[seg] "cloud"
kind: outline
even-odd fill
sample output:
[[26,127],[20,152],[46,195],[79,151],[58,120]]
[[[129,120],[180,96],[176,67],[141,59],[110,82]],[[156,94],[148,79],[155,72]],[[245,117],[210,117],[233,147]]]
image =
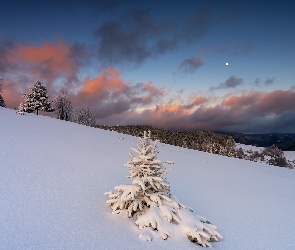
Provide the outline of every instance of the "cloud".
[[264,83],[266,85],[272,85],[274,83],[274,79],[276,78],[273,77],[271,78],[267,78]]
[[[221,15],[217,12],[208,4],[196,8],[196,3],[191,3],[189,12],[183,17],[181,21],[177,20],[173,11],[165,12],[165,16],[157,17],[154,14],[154,5],[147,4],[147,8],[141,8],[129,9],[123,14],[115,18],[110,19],[99,25],[94,34],[97,39],[97,56],[105,66],[116,65],[139,66],[147,59],[161,54],[176,50],[180,44],[182,45],[191,44],[206,35],[213,26],[237,17],[231,13],[226,13]],[[167,8],[162,2],[158,7]]]
[[0,71],[5,82],[13,82],[19,85],[21,90],[31,87],[39,79],[47,88],[50,92],[56,94],[58,89],[54,85],[58,82],[59,86],[65,85],[64,86],[73,90],[77,87],[78,81],[77,75],[81,67],[86,64],[89,57],[88,51],[85,46],[78,44],[68,44],[61,40],[60,41],[54,42],[43,41],[42,45],[36,45],[25,43],[19,43],[5,42],[0,45],[0,51],[3,55],[0,60]]
[[241,78],[239,78],[235,76],[230,76],[224,83],[220,83],[217,87],[211,87],[210,90],[221,89],[223,89],[234,88],[243,84],[244,80]]
[[10,71],[13,71],[15,68],[10,64],[8,60],[9,54],[12,50],[13,51],[16,46],[12,41],[11,41],[5,40],[7,41],[1,41],[0,46],[0,55],[1,53],[0,62],[0,73],[3,74],[4,74]]
[[254,84],[257,86],[261,86],[261,83],[262,81],[259,77],[255,79]]
[[265,94],[263,94],[261,99],[252,105],[252,111],[259,115],[263,116],[268,115],[280,115],[284,112],[287,111],[291,111],[295,110],[295,93],[291,91],[275,90],[275,91]]
[[[151,80],[145,83],[132,83],[122,79],[122,72],[113,67],[108,67],[100,74],[92,78],[86,77],[79,79],[77,75],[87,59],[87,49],[77,44],[73,45],[60,41],[53,43],[44,41],[41,45],[2,43],[0,49],[3,55],[0,59],[3,81],[3,91],[2,95],[9,108],[17,107],[22,100],[22,92],[27,92],[34,82],[33,78],[42,76],[45,80],[49,94],[53,99],[60,91],[59,85],[55,84],[58,79],[63,79],[65,83],[60,85],[65,87],[70,86],[69,92],[75,107],[85,106],[91,108],[98,117],[97,122],[101,124],[145,124],[172,129],[189,129],[250,132],[295,132],[295,87],[287,91],[279,90],[269,92],[245,91],[229,93],[221,97],[192,93],[187,97],[182,91],[175,96],[164,87],[155,86]],[[224,82],[211,89],[234,89],[243,84],[243,79],[232,75]],[[257,78],[257,84],[273,84],[274,78],[268,78],[263,79]],[[181,70],[186,70],[184,65]],[[35,76],[40,70],[40,74]]]
[[186,73],[192,73],[204,64],[204,62],[202,58],[198,57],[191,57],[193,58],[185,59],[180,63],[180,64],[178,68],[179,70],[183,70]]
[[130,114],[126,118],[125,123],[130,124],[147,124],[170,129],[174,129],[226,131],[232,131],[254,133],[281,132],[294,132],[295,126],[295,91],[281,91],[277,90],[269,93],[259,92],[252,92],[239,96],[229,96],[222,100],[219,104],[211,105],[203,105],[195,106],[191,109],[186,109],[185,105],[178,103],[173,103],[167,106],[158,106],[152,109],[146,109],[141,112]]
[[80,50],[62,41],[52,43],[45,41],[42,45],[38,46],[29,44],[18,44],[13,50],[9,51],[9,55],[7,56],[9,65],[14,65],[15,69],[23,71],[23,72],[48,81],[48,83],[52,82],[58,77],[62,77],[70,81],[76,81],[76,75],[79,69],[78,64],[77,57],[75,57],[73,53]]
[[[146,124],[170,129],[207,130],[220,131],[255,132],[259,133],[274,132],[295,132],[295,87],[287,91],[279,90],[270,92],[246,91],[228,93],[222,97],[192,93],[188,97],[181,93],[174,95],[162,87],[157,87],[151,82],[134,84],[122,79],[122,72],[112,67],[108,67],[105,71],[93,78],[86,77],[77,83],[78,91],[70,93],[74,107],[80,107],[85,106],[91,108],[97,116],[97,124]],[[56,77],[60,77],[58,66],[63,67],[62,62],[66,59],[67,65],[71,68],[69,76],[79,71],[79,63],[71,56],[70,47],[63,44],[56,46],[45,44],[36,48],[32,46],[21,47],[15,44],[13,54],[9,49],[5,50],[5,59],[3,64],[6,72],[13,72],[5,63],[10,61],[12,66],[22,70],[28,74],[15,76],[10,81],[7,74],[4,78],[2,96],[10,108],[17,107],[22,100],[21,93],[34,83],[28,81],[33,77],[28,75],[33,72],[38,63],[47,65]],[[233,89],[243,83],[242,79],[232,76],[216,88],[228,88]],[[61,53],[60,58],[51,59],[53,53]],[[57,93],[58,89],[53,83],[50,90]],[[22,84],[27,81],[29,84]]]
[[234,46],[233,51],[234,49],[233,53],[234,55],[239,56],[246,55],[252,52],[253,51],[253,47],[252,43],[248,42],[250,43],[244,44],[238,44]]
[[78,76],[81,68],[88,63],[89,57],[89,51],[84,45],[75,43],[76,44],[68,44],[61,40],[55,42],[51,42],[44,40],[40,45],[36,45],[27,43],[14,43],[10,41],[5,41],[0,43],[0,50],[1,54],[0,63],[0,72],[3,79],[3,96],[8,107],[18,107],[19,103],[24,101],[22,97],[23,93],[27,93],[36,81],[40,80],[46,87],[50,97],[53,98],[58,94],[61,88],[67,88],[69,93],[77,91],[80,83]]
[[130,110],[133,110],[137,108],[146,107],[155,103],[166,95],[165,89],[154,86],[152,82],[145,83],[138,83],[134,85],[121,79],[122,72],[111,67],[108,67],[102,74],[92,79],[88,78],[88,77],[83,80],[83,86],[75,97],[73,95],[73,101],[77,107],[85,105],[91,108],[96,114],[98,118],[102,118],[111,117],[115,115],[122,114]]
[[270,77],[272,78],[267,77],[263,82],[259,77],[255,79],[254,84],[255,86],[260,87],[263,85],[268,86],[273,84],[275,79],[275,77]]
[[234,76],[232,76],[225,81],[225,82],[220,85],[220,88],[234,88],[242,84],[243,83],[243,79],[242,78],[238,78]]
[[252,93],[245,95],[240,96],[236,96],[226,95],[224,99],[221,103],[222,106],[227,108],[231,108],[232,109],[249,107],[249,106],[253,105],[263,98],[263,94],[260,92],[252,92]]
[[218,53],[231,53],[236,56],[243,56],[251,53],[252,52],[254,47],[252,43],[249,42],[245,44],[225,44],[217,45],[213,47],[213,50]]
[[80,70],[89,58],[88,50],[82,44],[68,44],[63,41],[53,42],[44,41],[41,45],[5,43],[0,48],[3,55],[0,60],[0,64],[2,70],[4,98],[8,107],[17,107],[22,100],[22,93],[26,93],[36,80],[40,80],[47,88],[49,94],[52,99],[57,96],[61,89],[66,88],[71,95],[75,106],[88,106],[94,110],[98,115],[98,117],[109,117],[116,114],[120,114],[135,108],[148,107],[162,98],[166,93],[164,88],[154,86],[152,82],[132,84],[121,79],[121,71],[111,67],[109,67],[99,75],[92,78],[86,77],[82,80],[78,78]]
[[[90,10],[88,9],[94,10],[98,12],[112,12],[114,11],[123,5],[127,5],[136,2],[135,0],[125,0],[123,3],[121,0],[101,1],[85,0],[81,1],[63,0],[51,0],[51,4],[55,5],[57,4],[64,8],[64,10],[68,11],[72,11],[78,9],[85,9]],[[39,2],[37,1],[33,1],[34,5],[38,4]]]
[[187,110],[192,109],[198,106],[205,104],[207,101],[208,103],[208,98],[203,96],[198,96],[195,94],[193,94],[193,100],[191,100],[189,104],[185,104],[184,103],[183,108]]
[[224,44],[220,45],[216,46],[215,45],[214,50],[220,53],[222,53],[228,51],[229,47],[228,45]]
[[155,21],[150,15],[149,11],[145,9],[136,9],[129,11],[116,20],[109,20],[99,26],[94,35],[98,38],[98,58],[108,65],[124,62],[139,64],[149,57],[157,53],[164,53],[167,51],[175,49],[177,44],[177,39],[175,34],[171,33],[173,27],[168,23]]
[[1,93],[5,101],[7,107],[12,108],[18,108],[19,104],[22,102],[24,102],[24,100],[22,97],[22,89],[19,84],[16,83],[12,81],[6,79],[4,80],[3,81],[3,85],[2,87],[3,93]]
[[214,15],[212,9],[209,5],[206,5],[202,7],[195,10],[189,17],[187,21],[186,27],[185,27],[183,35],[187,41],[191,42],[195,41],[195,39],[203,37],[209,30],[213,24],[214,22]]

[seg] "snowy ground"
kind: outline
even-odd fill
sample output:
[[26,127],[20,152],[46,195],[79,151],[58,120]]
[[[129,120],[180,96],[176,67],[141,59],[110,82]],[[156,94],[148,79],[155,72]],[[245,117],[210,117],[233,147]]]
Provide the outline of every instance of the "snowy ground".
[[[236,143],[236,147],[237,149],[242,148],[244,151],[245,152],[249,150],[251,151],[252,150],[253,152],[256,151],[260,153],[266,148],[262,147],[258,147],[250,145],[246,145],[238,143]],[[295,151],[284,151],[284,155],[287,160],[292,165],[294,166],[295,160]],[[265,158],[267,159],[268,157],[266,156]]]
[[236,143],[236,148],[241,148],[245,151],[249,150],[256,151],[260,152],[263,151],[264,147],[258,147],[250,145],[240,144],[241,143]]
[[[161,240],[146,242],[138,238],[140,232],[132,219],[123,218],[117,215],[111,215],[111,209],[105,203],[108,198],[104,195],[105,191],[112,190],[114,186],[131,182],[125,178],[129,170],[124,166],[128,159],[129,148],[136,146],[137,138],[108,131],[88,127],[47,117],[30,114],[23,116],[15,114],[14,110],[0,108],[0,249],[67,249],[71,250],[114,249],[202,249],[179,234],[165,241]],[[295,223],[295,170],[221,156],[167,145],[159,144],[159,159],[175,161],[167,177],[171,187],[171,192],[175,194],[181,202],[193,208],[197,214],[206,216],[217,226],[224,239],[213,244],[213,249],[295,249],[294,233]]]
[[284,154],[287,159],[291,161],[295,161],[295,151],[284,151]]

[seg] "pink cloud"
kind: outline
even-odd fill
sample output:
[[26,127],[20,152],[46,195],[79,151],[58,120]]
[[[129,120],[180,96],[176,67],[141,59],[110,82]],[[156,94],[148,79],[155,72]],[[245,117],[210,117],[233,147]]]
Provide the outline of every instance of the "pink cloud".
[[108,67],[101,75],[92,79],[88,78],[88,77],[83,80],[83,87],[80,91],[80,95],[94,96],[103,97],[107,92],[114,91],[121,91],[124,87],[124,86],[129,84],[127,83],[120,79],[121,72],[112,67]]
[[126,112],[140,107],[144,107],[155,104],[160,98],[166,95],[166,94],[163,88],[154,86],[150,80],[147,84],[139,83],[134,85],[129,82],[124,81],[121,77],[122,72],[109,66],[105,71],[98,76],[91,79],[87,77],[82,82],[82,87],[76,96],[73,96],[74,103],[78,106],[85,105],[91,107],[97,115],[99,117],[103,118],[125,113]]
[[3,93],[1,93],[1,94],[5,101],[7,107],[12,108],[18,108],[19,104],[25,100],[22,97],[22,91],[19,85],[16,83],[12,81],[3,80]]
[[[4,74],[3,78],[8,77],[12,80],[11,75],[13,74],[14,82],[18,82],[18,79],[26,77],[28,81],[32,84],[37,80],[39,80],[46,84],[48,89],[55,91],[54,87],[52,85],[56,79],[61,78],[63,79],[64,83],[73,84],[77,81],[77,74],[79,70],[79,62],[76,58],[75,53],[79,53],[75,46],[68,44],[63,41],[53,42],[44,41],[42,45],[22,44],[15,44],[1,48],[4,52],[4,58],[1,59],[1,67]],[[27,84],[23,82],[19,82],[19,84]]]
[[231,108],[232,110],[239,109],[246,109],[250,112],[263,116],[271,114],[279,115],[286,111],[295,110],[295,92],[291,90],[287,91],[280,90],[276,90],[268,93],[258,92],[251,92],[247,94],[240,96],[234,96],[227,99],[222,102],[222,106]]
[[258,115],[266,115],[270,114],[281,115],[283,112],[288,111],[294,111],[295,109],[295,91],[290,91],[276,90],[274,91],[264,95],[260,102],[255,105],[252,111],[256,111]]
[[[4,96],[6,96],[6,104],[10,107],[15,107],[16,102],[22,101],[21,92],[27,93],[37,80],[39,80],[46,86],[49,93],[52,97],[57,96],[59,89],[55,86],[57,79],[59,87],[64,87],[72,90],[72,89],[77,87],[78,81],[77,75],[80,69],[81,63],[86,55],[83,47],[76,44],[68,44],[61,40],[57,42],[51,42],[45,41],[40,45],[24,44],[18,44],[8,43],[1,46],[0,50],[3,56],[0,59],[0,68],[5,85]],[[20,98],[15,97],[20,95]]]
[[[235,108],[244,107],[242,108],[247,107],[253,105],[253,104],[258,102],[263,96],[263,93],[257,92],[251,92],[251,93],[240,96],[230,96],[229,98],[222,101],[221,105],[225,107]],[[226,99],[226,96],[225,97]]]
[[175,102],[165,106],[158,105],[156,108],[146,109],[140,112],[129,113],[129,117],[125,117],[124,123],[129,124],[148,124],[169,129],[188,129],[224,131],[255,132],[294,132],[295,114],[295,92],[291,90],[287,91],[278,90],[266,93],[262,92],[253,92],[245,93],[239,97],[232,94],[226,97],[218,104],[210,105],[210,99],[200,99],[202,106],[195,106],[194,109],[187,109],[187,105]]

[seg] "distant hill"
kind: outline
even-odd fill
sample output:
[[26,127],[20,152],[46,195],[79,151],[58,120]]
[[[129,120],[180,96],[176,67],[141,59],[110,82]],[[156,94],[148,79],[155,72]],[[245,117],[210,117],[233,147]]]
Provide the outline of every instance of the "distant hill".
[[244,134],[240,133],[222,132],[217,132],[220,134],[228,135],[232,137],[235,141],[237,143],[239,143],[247,145],[251,145],[261,147],[266,147],[270,146],[274,144],[275,145],[279,148],[284,151],[295,151],[295,133],[282,133],[260,134]]

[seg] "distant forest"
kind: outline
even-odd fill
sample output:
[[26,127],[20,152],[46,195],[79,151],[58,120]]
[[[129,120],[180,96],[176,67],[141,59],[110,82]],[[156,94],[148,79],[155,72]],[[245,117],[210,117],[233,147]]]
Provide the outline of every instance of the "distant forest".
[[[284,151],[295,151],[295,133],[280,133],[258,134],[245,134],[233,132],[213,132],[205,131],[167,130],[146,125],[107,126],[97,125],[96,127],[108,130],[111,130],[126,134],[129,134],[135,136],[142,136],[144,131],[152,130],[152,136],[164,143],[165,143],[177,146],[184,146],[184,144],[189,144],[194,141],[200,143],[200,141],[206,140],[210,137],[210,141],[217,141],[222,144],[231,138],[237,143],[254,146],[261,147],[268,147],[274,145],[278,148]],[[188,148],[193,148],[194,144],[193,146]]]
[[236,143],[239,143],[247,145],[251,145],[259,147],[267,147],[273,145],[277,146],[280,149],[284,151],[295,151],[295,133],[281,133],[259,134],[253,134],[231,133],[223,132],[219,134],[223,134],[231,136],[234,139]]

